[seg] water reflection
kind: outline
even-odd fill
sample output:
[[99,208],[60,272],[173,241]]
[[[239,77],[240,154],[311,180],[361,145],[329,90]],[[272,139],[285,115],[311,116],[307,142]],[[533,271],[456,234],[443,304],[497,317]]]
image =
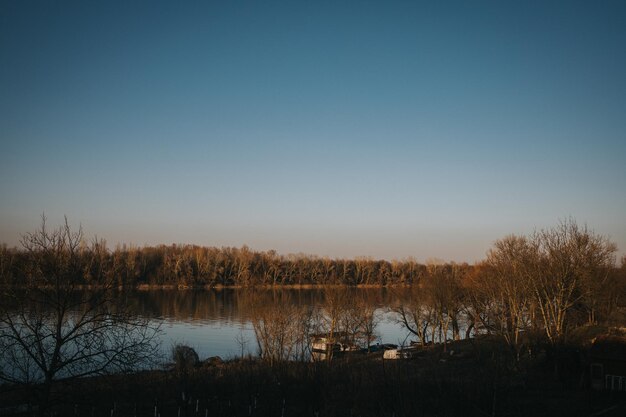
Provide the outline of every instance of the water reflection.
[[257,322],[268,308],[286,314],[293,314],[294,308],[320,311],[327,308],[338,295],[347,304],[353,305],[358,304],[373,308],[378,322],[375,330],[376,338],[385,342],[398,343],[406,339],[407,333],[396,321],[395,314],[389,310],[401,303],[402,295],[399,291],[382,288],[339,288],[330,290],[326,289],[236,290],[232,289],[216,290],[167,290],[137,291],[129,300],[132,309],[139,315],[162,321],[163,339],[163,350],[166,355],[174,343],[185,343],[195,348],[201,357],[218,356],[229,358],[244,354],[258,355],[258,346],[252,322]]

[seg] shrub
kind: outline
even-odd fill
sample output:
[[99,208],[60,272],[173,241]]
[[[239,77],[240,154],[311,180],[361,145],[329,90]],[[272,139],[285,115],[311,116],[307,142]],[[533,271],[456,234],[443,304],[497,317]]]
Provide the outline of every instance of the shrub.
[[181,344],[177,344],[172,347],[172,359],[174,363],[174,367],[176,372],[183,375],[188,373],[192,370],[199,365],[199,357],[196,351],[192,347],[185,345]]

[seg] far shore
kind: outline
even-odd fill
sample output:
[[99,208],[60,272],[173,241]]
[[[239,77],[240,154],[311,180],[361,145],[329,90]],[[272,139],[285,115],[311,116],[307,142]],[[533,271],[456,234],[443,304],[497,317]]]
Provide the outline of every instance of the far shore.
[[139,291],[162,290],[217,290],[240,289],[257,289],[266,290],[287,289],[291,290],[328,289],[363,288],[410,288],[410,285],[390,285],[368,284],[351,285],[333,284],[278,284],[274,285],[268,284],[244,286],[246,285],[198,285],[166,284],[162,285],[144,284],[140,284],[134,288]]
[[[338,284],[278,284],[274,285],[268,284],[244,285],[224,285],[220,284],[212,285],[195,285],[173,284],[141,284],[134,286],[110,286],[95,284],[83,284],[70,287],[76,290],[101,290],[106,288],[120,290],[126,290],[130,289],[140,291],[169,290],[229,290],[233,289],[266,290],[281,290],[285,289],[290,290],[339,289],[359,288],[357,289],[411,288],[411,285],[405,284],[393,284],[389,285],[375,284],[360,284],[356,285]],[[8,285],[0,285],[0,289],[16,289],[25,288],[28,286],[12,285]],[[41,289],[47,288],[52,289],[52,285],[36,286]]]

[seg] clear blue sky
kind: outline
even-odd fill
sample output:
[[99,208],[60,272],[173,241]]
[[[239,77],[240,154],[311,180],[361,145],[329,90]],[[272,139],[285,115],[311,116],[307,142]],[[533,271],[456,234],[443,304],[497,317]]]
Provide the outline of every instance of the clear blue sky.
[[626,1],[547,2],[239,1],[202,2],[50,1],[0,1],[0,242],[17,246],[20,234],[35,229],[44,210],[51,224],[60,224],[65,213],[72,224],[82,223],[87,235],[106,238],[112,247],[119,242],[138,244],[183,243],[275,249],[282,253],[303,252],[334,257],[431,258],[471,262],[482,258],[493,241],[510,233],[526,234],[570,216],[617,242],[621,256],[626,248]]

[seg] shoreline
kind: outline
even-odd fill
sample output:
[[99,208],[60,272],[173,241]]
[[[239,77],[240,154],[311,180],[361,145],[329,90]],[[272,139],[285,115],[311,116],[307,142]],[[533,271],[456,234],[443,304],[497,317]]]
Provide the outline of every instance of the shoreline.
[[[106,289],[123,291],[124,290],[149,291],[158,290],[179,290],[183,291],[194,290],[241,290],[245,289],[254,290],[310,290],[333,289],[383,289],[400,288],[409,289],[414,286],[405,284],[394,284],[390,285],[374,284],[359,284],[355,285],[339,284],[286,284],[236,285],[225,285],[221,284],[213,285],[195,285],[173,284],[141,284],[134,286],[128,286],[114,285],[110,286],[97,284],[81,284],[65,288],[70,288],[74,290],[99,290]],[[55,289],[51,285],[35,286],[5,285],[0,285],[0,289],[8,290],[13,289]]]
[[248,285],[203,285],[159,284],[140,284],[134,288],[139,291],[164,290],[232,290],[238,289],[263,290],[303,290],[326,289],[346,289],[351,288],[368,289],[401,288],[411,288],[411,285],[390,285],[368,284],[351,285],[337,284],[276,284]]

